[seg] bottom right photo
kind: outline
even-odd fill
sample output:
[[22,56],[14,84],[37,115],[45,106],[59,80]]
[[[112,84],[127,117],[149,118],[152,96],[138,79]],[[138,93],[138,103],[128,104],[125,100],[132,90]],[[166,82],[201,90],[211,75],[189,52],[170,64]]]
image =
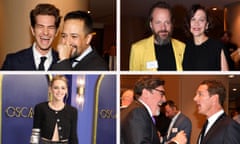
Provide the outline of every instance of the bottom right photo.
[[225,143],[232,144],[240,144],[240,139],[239,135],[240,127],[240,75],[211,75],[206,74],[202,75],[120,75],[120,144],[138,144],[142,143],[161,144],[190,144],[194,143],[201,144],[211,144],[216,143],[221,144]]

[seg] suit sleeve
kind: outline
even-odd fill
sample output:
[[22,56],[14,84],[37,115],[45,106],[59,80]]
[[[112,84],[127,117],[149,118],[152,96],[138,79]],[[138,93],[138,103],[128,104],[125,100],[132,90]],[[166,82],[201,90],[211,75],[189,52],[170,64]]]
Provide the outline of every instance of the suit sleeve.
[[5,59],[3,64],[1,70],[13,70],[11,65],[15,62],[11,62],[11,54],[9,54],[5,57],[7,58]]
[[78,144],[77,131],[77,120],[78,114],[77,116],[77,111],[74,107],[73,110],[73,117],[71,126],[70,135],[70,143],[73,144]]
[[125,126],[128,128],[126,129],[128,130],[124,131],[125,141],[126,143],[124,144],[149,144],[151,143],[151,139],[150,138],[152,137],[153,133],[151,125],[151,121],[150,121],[146,118],[150,117],[147,115],[139,109],[136,109],[129,118],[129,120],[127,124]]
[[37,128],[41,129],[41,110],[39,106],[40,105],[36,105],[34,109],[33,124],[33,128]]
[[71,60],[65,60],[61,61],[52,65],[51,70],[72,70],[72,65],[70,61]]
[[240,124],[236,123],[238,122],[232,121],[234,122],[231,122],[227,128],[227,131],[225,132],[224,141],[223,143],[226,144],[224,143],[229,144],[239,144],[240,142]]
[[190,120],[191,119],[186,118],[184,121],[184,128],[183,129],[186,134],[187,138],[187,143],[189,144],[190,142],[192,128],[192,124]]

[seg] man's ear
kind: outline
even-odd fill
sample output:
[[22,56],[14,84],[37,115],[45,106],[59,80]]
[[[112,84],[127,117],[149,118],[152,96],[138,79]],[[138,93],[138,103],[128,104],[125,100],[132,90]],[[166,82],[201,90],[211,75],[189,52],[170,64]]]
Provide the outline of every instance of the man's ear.
[[219,95],[217,94],[213,94],[212,96],[211,94],[212,103],[215,104],[220,103],[219,100]]
[[87,38],[86,43],[88,45],[90,45],[90,43],[93,37],[93,34],[91,33],[87,35],[86,40]]
[[33,36],[35,36],[35,32],[33,27],[31,26],[30,25],[30,29]]
[[152,22],[150,20],[149,25],[152,30]]

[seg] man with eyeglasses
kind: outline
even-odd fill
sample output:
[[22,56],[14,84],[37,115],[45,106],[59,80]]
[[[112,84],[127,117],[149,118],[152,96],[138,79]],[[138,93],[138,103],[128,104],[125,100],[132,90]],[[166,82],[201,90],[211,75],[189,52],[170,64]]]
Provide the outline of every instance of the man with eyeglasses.
[[[160,109],[159,105],[160,105],[166,101],[164,85],[164,81],[156,78],[142,78],[136,82],[134,89],[135,98],[136,100],[131,103],[125,110],[121,111],[121,144],[138,144],[143,143],[156,144],[160,144],[160,140],[155,125],[155,120],[156,119],[152,118],[160,113]],[[181,130],[168,144],[185,144],[187,142],[185,133]]]

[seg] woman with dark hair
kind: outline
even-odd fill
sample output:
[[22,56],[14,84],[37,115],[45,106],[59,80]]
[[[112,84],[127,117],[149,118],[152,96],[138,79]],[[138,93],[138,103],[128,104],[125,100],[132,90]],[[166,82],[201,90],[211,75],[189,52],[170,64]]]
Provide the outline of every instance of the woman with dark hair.
[[228,70],[227,56],[229,56],[226,51],[223,44],[219,41],[211,38],[207,36],[207,32],[212,26],[211,18],[210,17],[207,10],[202,6],[198,4],[194,4],[188,12],[186,25],[188,32],[192,35],[192,39],[186,43],[186,45],[183,62],[183,70],[198,70],[207,71],[205,70],[214,71],[220,70],[224,71]]

